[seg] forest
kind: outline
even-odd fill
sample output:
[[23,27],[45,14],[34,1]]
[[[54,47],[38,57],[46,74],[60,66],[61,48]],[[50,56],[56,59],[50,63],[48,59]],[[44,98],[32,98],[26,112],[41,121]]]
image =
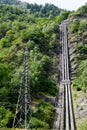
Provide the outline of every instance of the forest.
[[[32,108],[33,112],[31,120],[33,123],[32,128],[36,130],[41,130],[52,129],[55,113],[55,105],[52,103],[42,99],[40,95],[54,99],[55,99],[58,91],[60,77],[59,79],[60,72],[58,66],[59,62],[60,47],[60,43],[59,26],[62,21],[66,19],[72,19],[72,21],[69,25],[69,31],[70,35],[69,40],[69,44],[73,44],[75,50],[76,55],[71,63],[75,62],[77,64],[77,68],[73,70],[75,73],[75,77],[72,81],[73,89],[78,92],[78,91],[82,91],[83,93],[87,93],[87,4],[86,4],[80,8],[75,12],[70,11],[61,9],[53,5],[49,4],[45,4],[44,6],[35,4],[22,3],[16,0],[0,0],[0,128],[11,128],[15,112],[20,87],[21,73],[23,70],[23,49],[27,43],[29,51],[29,64],[28,62],[29,70],[31,95],[31,98],[33,103]],[[71,74],[72,78],[72,69],[70,67]],[[87,128],[87,122],[85,128],[84,130]]]

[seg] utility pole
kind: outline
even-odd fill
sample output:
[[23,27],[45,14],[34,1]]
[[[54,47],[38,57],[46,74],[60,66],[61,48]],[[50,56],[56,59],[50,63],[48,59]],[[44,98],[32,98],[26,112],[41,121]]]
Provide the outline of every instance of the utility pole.
[[23,51],[23,71],[21,75],[21,83],[19,93],[18,101],[16,106],[16,110],[13,123],[13,128],[23,128],[25,130],[29,130],[29,127],[32,114],[31,108],[31,104],[30,89],[30,78],[28,70],[29,70],[28,64],[29,60],[29,56],[28,49],[27,45],[25,45]]

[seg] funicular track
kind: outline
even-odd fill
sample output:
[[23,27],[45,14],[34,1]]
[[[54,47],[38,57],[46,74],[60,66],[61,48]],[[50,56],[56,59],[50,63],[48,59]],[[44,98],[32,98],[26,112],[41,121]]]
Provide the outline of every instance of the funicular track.
[[66,20],[62,22],[60,26],[60,44],[62,48],[62,54],[61,58],[62,62],[62,80],[60,82],[59,92],[58,101],[56,108],[56,116],[53,128],[55,130],[74,130],[76,129],[75,124],[74,114],[73,109],[72,94],[71,90],[71,86],[69,74],[69,63],[68,48],[68,36],[67,23],[68,21]]

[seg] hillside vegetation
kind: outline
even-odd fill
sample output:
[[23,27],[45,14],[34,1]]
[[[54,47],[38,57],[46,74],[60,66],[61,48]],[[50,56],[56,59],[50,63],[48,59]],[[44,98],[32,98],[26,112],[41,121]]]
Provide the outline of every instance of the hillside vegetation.
[[[63,20],[67,18],[70,12],[65,10],[64,11],[52,5],[47,4],[47,5],[43,7],[42,5],[41,7],[34,5],[27,5],[27,8],[22,8],[14,5],[14,6],[2,4],[0,4],[0,128],[5,127],[12,127],[13,117],[14,117],[16,105],[18,97],[18,91],[19,93],[21,75],[20,75],[23,70],[23,49],[26,43],[28,45],[29,51],[29,71],[30,79],[31,95],[33,104],[35,104],[32,109],[33,109],[32,121],[33,123],[32,128],[41,129],[51,129],[52,127],[53,122],[55,113],[54,114],[54,109],[55,109],[53,105],[41,99],[40,94],[50,97],[55,97],[57,92],[58,87],[57,83],[59,75],[59,71],[57,65],[58,61],[59,47],[59,23]],[[39,8],[44,11],[36,13],[36,10],[39,10]],[[35,7],[32,9],[31,11],[31,7]],[[55,16],[54,14],[55,10],[56,12]],[[52,12],[49,11],[52,9]],[[29,6],[31,6],[30,8],[29,10]],[[37,15],[38,17],[35,16]]]
[[71,24],[69,26],[70,35],[69,36],[69,43],[72,44],[72,48],[69,48],[74,50],[74,54],[76,54],[73,58],[71,62],[71,67],[73,63],[74,65],[77,64],[77,67],[72,70],[73,73],[73,70],[76,74],[74,82],[73,80],[73,85],[77,90],[81,89],[85,91],[86,93],[87,89],[87,16],[86,18],[87,10],[87,4],[84,5],[84,6],[80,8],[74,13],[70,19],[71,19]]
[[[58,90],[59,76],[60,72],[59,67],[59,58],[60,50],[59,37],[60,39],[59,32],[59,26],[62,21],[68,18],[69,20],[68,31],[69,29],[69,42],[70,64],[70,74],[72,81],[73,87],[76,91],[80,91],[87,92],[87,15],[86,17],[87,11],[87,4],[77,10],[76,12],[72,13],[69,11],[61,9],[55,6],[50,4],[46,4],[45,6],[34,4],[22,3],[18,1],[14,0],[12,1],[8,0],[4,1],[0,0],[0,128],[7,127],[9,128],[12,127],[13,117],[14,119],[15,110],[19,92],[21,77],[21,73],[23,70],[23,49],[27,43],[29,51],[29,67],[30,83],[32,103],[32,108],[33,112],[31,120],[33,123],[31,127],[35,129],[40,130],[52,129],[54,118],[55,112],[55,108],[54,106],[55,102],[55,98]],[[49,98],[50,102],[46,102],[45,98]],[[85,125],[80,128],[84,127]],[[51,102],[54,101],[54,103]]]
[[86,130],[87,128],[87,2],[85,5],[80,8],[69,17],[70,24],[69,25],[69,43],[70,61],[70,67],[71,75],[73,90],[73,92],[74,108],[76,120],[77,130],[82,130],[82,129]]

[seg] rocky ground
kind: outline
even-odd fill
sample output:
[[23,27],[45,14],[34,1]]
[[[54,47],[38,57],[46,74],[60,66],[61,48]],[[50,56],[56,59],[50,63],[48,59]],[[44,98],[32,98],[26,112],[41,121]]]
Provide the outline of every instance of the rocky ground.
[[87,93],[85,93],[81,91],[77,91],[73,90],[73,96],[74,110],[76,122],[77,130],[82,130],[82,128],[82,124],[84,128],[83,130],[85,130],[87,130],[87,129],[86,129],[87,127],[85,128],[85,123],[87,120]]

